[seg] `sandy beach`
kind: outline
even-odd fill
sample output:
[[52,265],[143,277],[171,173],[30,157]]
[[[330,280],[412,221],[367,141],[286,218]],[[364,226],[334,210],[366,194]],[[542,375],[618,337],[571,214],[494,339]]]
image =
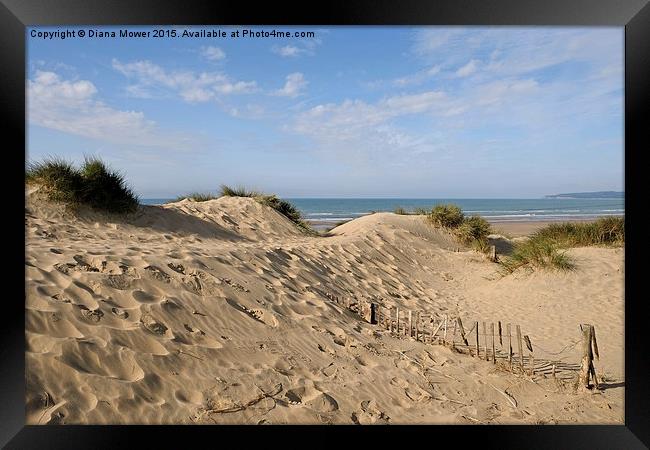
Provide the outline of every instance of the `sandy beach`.
[[[567,250],[579,266],[574,272],[518,272],[503,277],[485,255],[460,247],[450,235],[427,224],[423,217],[380,213],[364,216],[333,229],[328,236],[306,236],[285,217],[250,198],[225,197],[200,203],[187,200],[159,206],[144,206],[128,220],[89,211],[73,213],[31,191],[26,192],[26,423],[31,424],[295,424],[623,424],[624,415],[624,248],[585,247]],[[553,378],[546,368],[531,376],[505,371],[497,364],[456,352],[448,347],[402,338],[367,322],[335,300],[373,301],[390,308],[460,316],[466,324],[485,321],[518,324],[532,342],[536,361],[557,361],[558,377]],[[595,363],[601,386],[598,393],[577,391],[563,369],[579,363],[581,354],[579,324],[595,324],[601,356]],[[524,236],[542,224],[538,222],[496,223],[494,227],[511,237]]]

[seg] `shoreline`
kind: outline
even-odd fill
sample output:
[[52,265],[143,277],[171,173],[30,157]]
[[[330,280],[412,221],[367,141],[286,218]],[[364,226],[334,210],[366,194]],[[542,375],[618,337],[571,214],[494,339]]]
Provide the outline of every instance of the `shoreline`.
[[[619,217],[604,215],[603,216],[584,218],[577,217],[555,218],[547,218],[549,219],[539,218],[532,219],[526,218],[498,219],[482,216],[489,222],[493,229],[494,234],[504,234],[513,237],[520,237],[529,235],[541,228],[552,223],[581,222],[593,222],[603,217]],[[332,221],[305,219],[316,231],[326,231],[335,225]]]

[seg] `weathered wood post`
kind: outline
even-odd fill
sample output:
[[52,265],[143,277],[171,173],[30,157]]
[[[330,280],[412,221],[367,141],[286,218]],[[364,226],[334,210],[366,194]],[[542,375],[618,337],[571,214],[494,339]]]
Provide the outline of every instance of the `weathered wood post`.
[[593,353],[595,354],[596,360],[599,360],[599,352],[596,337],[595,328],[592,324],[591,326],[592,330],[593,346]]
[[479,337],[479,325],[477,320],[475,323],[475,329],[476,349],[476,357],[480,359]]
[[500,347],[503,348],[502,333],[502,326],[501,321],[498,321],[498,331]]
[[444,330],[443,339],[443,343],[446,343],[447,337],[447,315],[445,315],[444,320]]
[[509,323],[507,324],[508,344],[508,359],[511,370],[512,368],[512,355],[513,357],[512,345],[511,324]]
[[454,324],[453,333],[451,339],[452,348],[456,349],[455,348],[455,339],[458,326],[458,324],[457,320],[453,322]]
[[378,320],[377,312],[378,305],[374,303],[370,303],[370,323],[373,324],[377,324]]
[[522,341],[522,337],[520,327],[519,325],[516,325],[516,332],[518,348],[519,353],[520,357],[520,363],[522,371],[524,371],[524,359]]
[[468,341],[466,337],[464,329],[461,318],[459,317],[458,316],[457,321],[461,337],[465,345],[469,347]]
[[[432,331],[431,337],[431,341],[433,344],[433,340],[436,335],[442,326],[443,326],[444,320],[441,318],[440,322],[437,327],[433,330]],[[432,329],[434,325],[434,324],[433,320],[432,323]]]
[[493,244],[490,248],[490,257],[491,261],[496,262],[498,261],[497,256],[496,246],[494,245]]
[[488,348],[487,329],[486,322],[482,322],[482,327],[484,338],[485,359],[485,361],[489,360],[488,352]]
[[409,308],[409,330],[407,334],[408,338],[409,337],[413,336],[413,310],[412,312]]
[[581,324],[583,347],[583,354],[581,367],[579,377],[579,385],[584,389],[589,389],[589,381],[590,377],[593,378],[594,383],[594,387],[599,388],[593,364],[593,352],[592,348],[593,342],[593,326],[589,324]]
[[524,340],[528,349],[530,352],[530,359],[531,375],[534,375],[534,362],[533,349],[531,341],[528,335],[524,335]]
[[492,347],[492,362],[495,363],[496,363],[495,343],[494,327],[494,323],[491,323],[490,326],[491,339]]
[[399,335],[399,322],[400,316],[399,312],[399,307],[396,307],[396,334]]

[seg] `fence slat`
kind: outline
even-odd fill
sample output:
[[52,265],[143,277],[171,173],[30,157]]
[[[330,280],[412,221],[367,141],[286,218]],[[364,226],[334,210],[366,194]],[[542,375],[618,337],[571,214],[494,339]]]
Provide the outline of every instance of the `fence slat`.
[[479,332],[478,321],[476,321],[475,324],[475,328],[476,328],[475,332],[476,344],[476,357],[480,359],[479,339]]
[[512,348],[511,324],[509,323],[507,324],[508,342],[508,358],[510,366],[511,368],[512,366],[512,357],[513,353]]
[[492,348],[492,359],[493,363],[496,363],[495,343],[494,327],[494,323],[491,323],[490,325],[490,329]]
[[457,320],[461,337],[465,345],[469,345],[467,340],[462,322],[461,318],[459,317],[458,316]]
[[522,344],[522,339],[520,327],[519,325],[516,325],[516,329],[517,339],[518,349],[520,357],[520,363],[522,371],[524,370],[524,360]]
[[592,324],[592,337],[593,347],[593,351],[597,360],[599,360],[599,352],[596,337],[595,328]]
[[488,352],[488,348],[487,329],[486,322],[482,322],[482,327],[484,338],[485,361],[489,360]]
[[499,341],[501,348],[503,347],[502,334],[502,326],[501,321],[498,321],[498,329]]
[[396,307],[397,311],[395,314],[397,315],[397,318],[395,320],[395,325],[397,328],[395,332],[397,334],[399,334],[399,307]]

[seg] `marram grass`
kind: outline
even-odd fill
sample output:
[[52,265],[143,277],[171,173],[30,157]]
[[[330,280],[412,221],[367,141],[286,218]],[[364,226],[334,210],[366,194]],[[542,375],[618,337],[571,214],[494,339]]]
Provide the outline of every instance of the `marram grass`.
[[26,182],[40,185],[50,200],[62,202],[72,206],[85,205],[97,210],[113,213],[128,213],[136,211],[139,204],[139,198],[128,185],[123,175],[117,171],[110,168],[97,157],[86,157],[80,168],[76,168],[73,164],[59,158],[47,158],[42,161],[28,164],[26,172]]

